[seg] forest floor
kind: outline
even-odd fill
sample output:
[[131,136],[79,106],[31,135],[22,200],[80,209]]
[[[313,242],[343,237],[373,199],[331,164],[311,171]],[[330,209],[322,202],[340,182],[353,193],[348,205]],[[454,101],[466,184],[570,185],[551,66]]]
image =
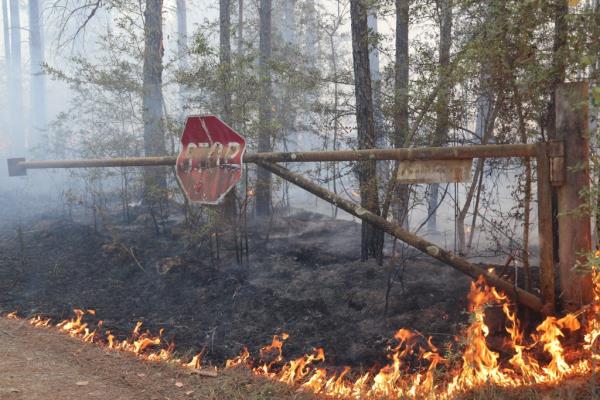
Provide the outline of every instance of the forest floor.
[[[335,220],[318,214],[298,212],[259,224],[248,223],[249,253],[248,265],[237,264],[232,242],[225,233],[220,241],[218,260],[214,238],[209,246],[210,234],[197,234],[188,230],[175,211],[157,234],[147,215],[138,215],[132,223],[123,223],[119,215],[104,215],[96,230],[91,222],[74,214],[73,218],[43,211],[0,228],[0,314],[15,311],[25,317],[40,315],[59,321],[70,317],[74,308],[95,309],[96,317],[90,316],[88,321],[94,324],[99,320],[120,339],[128,337],[137,321],[142,321],[145,328],[155,333],[164,328],[164,338],[174,341],[179,354],[186,357],[202,350],[205,362],[220,366],[247,346],[252,354],[270,342],[272,335],[285,332],[291,335],[283,348],[286,358],[295,357],[321,347],[325,350],[328,364],[335,366],[351,365],[358,369],[387,364],[386,348],[395,331],[402,327],[420,331],[440,345],[451,342],[469,317],[464,313],[470,279],[449,267],[413,252],[405,264],[386,260],[383,266],[359,260],[360,224],[350,221]],[[390,266],[396,275],[385,317],[386,288]],[[11,205],[0,205],[0,210],[8,211]]]
[[[346,364],[361,372],[387,363],[386,349],[396,329],[403,327],[422,332],[443,349],[448,349],[469,319],[465,311],[470,279],[449,267],[404,248],[406,261],[387,259],[383,266],[359,260],[360,225],[351,221],[341,221],[301,210],[259,223],[248,223],[249,261],[239,264],[227,232],[221,237],[218,253],[214,236],[202,226],[189,228],[175,209],[157,232],[149,215],[133,213],[132,223],[124,223],[118,212],[98,216],[95,228],[88,209],[53,211],[17,202],[13,195],[0,193],[0,314],[16,311],[21,317],[45,316],[57,322],[72,316],[73,308],[95,309],[97,314],[85,316],[92,325],[103,319],[103,326],[121,339],[128,338],[138,320],[154,334],[164,328],[164,338],[175,343],[177,356],[184,358],[202,351],[204,365],[221,366],[247,346],[253,356],[277,334],[290,333],[282,353],[288,360],[322,346],[325,350],[328,369],[341,369]],[[216,378],[199,377],[172,365],[143,362],[130,355],[79,342],[51,329],[32,328],[24,322],[0,318],[0,399],[74,398],[157,399],[306,399],[315,397],[251,375],[247,370],[221,370]],[[558,388],[524,388],[520,390],[478,389],[464,399],[596,399],[598,384],[595,379],[584,378],[565,382]],[[391,287],[385,316],[386,283],[391,270],[395,276],[395,284]],[[494,347],[494,331],[503,332],[502,322],[487,321],[492,331],[489,340]],[[15,203],[21,206],[21,212],[15,212]]]

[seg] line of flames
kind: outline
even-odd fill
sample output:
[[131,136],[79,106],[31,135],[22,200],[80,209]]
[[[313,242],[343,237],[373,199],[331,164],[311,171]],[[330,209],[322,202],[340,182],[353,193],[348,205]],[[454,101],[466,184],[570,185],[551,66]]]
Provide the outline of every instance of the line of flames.
[[[556,383],[568,377],[600,371],[600,274],[594,274],[594,302],[576,314],[569,314],[562,318],[547,317],[529,338],[525,338],[518,321],[505,295],[486,285],[482,277],[472,283],[469,295],[469,310],[472,314],[471,322],[464,333],[464,349],[458,362],[442,356],[431,340],[416,332],[400,328],[393,337],[396,345],[389,348],[389,363],[383,368],[356,375],[347,367],[340,372],[332,372],[316,364],[325,361],[324,349],[316,349],[311,353],[290,361],[285,361],[282,350],[288,334],[275,335],[270,345],[263,347],[259,354],[261,362],[255,363],[246,347],[240,355],[226,362],[225,368],[248,367],[256,374],[326,396],[342,398],[427,398],[446,399],[482,385],[494,385],[502,387],[516,387],[544,383]],[[174,344],[164,342],[162,329],[157,337],[147,331],[141,332],[142,322],[137,322],[130,339],[119,340],[109,331],[103,329],[101,320],[93,330],[83,319],[86,314],[95,315],[95,311],[76,309],[74,318],[57,323],[56,328],[87,343],[98,343],[110,349],[132,353],[144,360],[176,363],[186,368],[202,369],[201,354],[196,354],[189,362],[174,357]],[[514,353],[511,358],[501,362],[499,353],[493,351],[485,341],[490,331],[485,322],[485,308],[493,305],[501,307],[507,321],[507,345]],[[584,339],[567,352],[561,341],[567,332],[576,332]],[[52,327],[51,320],[37,316],[28,320],[35,327]],[[9,313],[7,318],[18,318],[16,313]]]

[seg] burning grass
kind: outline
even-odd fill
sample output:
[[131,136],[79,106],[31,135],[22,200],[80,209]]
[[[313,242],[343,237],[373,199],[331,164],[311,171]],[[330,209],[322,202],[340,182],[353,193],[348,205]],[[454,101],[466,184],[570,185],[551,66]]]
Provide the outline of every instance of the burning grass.
[[[595,274],[595,302],[577,313],[558,318],[548,316],[530,336],[525,336],[506,296],[485,284],[482,278],[472,283],[468,298],[471,321],[464,333],[459,348],[442,353],[430,340],[419,333],[403,329],[397,331],[388,350],[388,365],[361,373],[348,367],[338,370],[324,367],[326,356],[323,349],[316,349],[311,353],[287,362],[283,355],[284,344],[289,338],[288,334],[277,335],[253,358],[246,348],[237,357],[227,361],[224,368],[247,367],[256,375],[294,386],[299,391],[312,392],[326,397],[347,398],[429,398],[434,399],[465,398],[537,398],[534,394],[578,379],[584,382],[595,382],[595,375],[600,369],[600,274]],[[84,320],[86,315],[95,314],[94,310],[75,310],[75,316],[55,325],[48,319],[37,317],[28,320],[33,326],[46,328],[51,326],[86,342],[99,344],[114,350],[132,353],[144,360],[172,363],[212,377],[218,370],[202,366],[201,354],[196,354],[190,361],[175,357],[173,343],[166,343],[160,331],[157,336],[142,330],[141,321],[137,324],[129,339],[118,340],[100,323],[92,328]],[[487,343],[489,329],[485,319],[485,309],[492,306],[500,307],[507,320],[505,345],[510,354],[501,354],[492,350]],[[566,337],[571,337],[573,344],[565,345]],[[15,312],[6,317],[17,318]],[[580,384],[571,393],[582,389]]]

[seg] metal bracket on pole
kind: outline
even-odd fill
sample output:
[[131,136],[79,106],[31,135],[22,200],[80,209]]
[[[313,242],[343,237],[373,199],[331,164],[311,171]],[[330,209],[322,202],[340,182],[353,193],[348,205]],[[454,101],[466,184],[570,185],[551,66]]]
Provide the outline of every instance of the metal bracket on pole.
[[548,155],[550,162],[550,177],[552,186],[562,186],[565,181],[565,166],[564,159],[565,161],[564,140],[554,140],[549,141],[548,151]]
[[25,158],[9,158],[11,159],[7,159],[7,161],[9,176],[26,176],[27,174],[27,169],[21,166],[20,163],[25,161]]

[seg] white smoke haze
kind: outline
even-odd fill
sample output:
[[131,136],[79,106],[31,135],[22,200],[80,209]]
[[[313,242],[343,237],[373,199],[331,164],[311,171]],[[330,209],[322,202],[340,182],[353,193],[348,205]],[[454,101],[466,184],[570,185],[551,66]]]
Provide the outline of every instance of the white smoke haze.
[[[54,74],[45,73],[43,86],[35,86],[30,53],[31,33],[28,1],[3,0],[3,5],[18,4],[20,13],[20,83],[17,68],[8,62],[5,51],[0,56],[0,85],[4,94],[0,98],[0,165],[0,185],[2,189],[17,194],[17,198],[44,195],[53,200],[55,209],[59,209],[67,194],[88,197],[91,189],[86,182],[93,173],[102,179],[102,191],[121,190],[122,170],[91,171],[29,171],[27,177],[8,178],[4,159],[11,157],[34,159],[85,157],[116,157],[142,155],[141,97],[132,99],[131,112],[127,112],[124,93],[119,101],[114,91],[102,98],[102,88],[79,93],[73,90],[74,82],[56,78],[59,72],[72,79],[82,69],[79,60],[97,67],[96,72],[109,73],[111,57],[124,57],[124,50],[107,51],[107,46],[130,46],[131,52],[132,77],[141,72],[141,64],[134,64],[143,50],[142,11],[137,4],[129,4],[126,11],[110,7],[98,9],[81,30],[89,13],[69,13],[75,6],[73,2],[56,0],[39,1],[43,61]],[[331,45],[328,34],[337,20],[342,21],[332,37],[339,70],[352,71],[349,8],[345,1],[283,1],[288,8],[276,6],[272,23],[285,41],[298,48],[298,53],[309,58],[314,52],[315,62],[330,72]],[[163,80],[164,106],[171,122],[166,150],[178,152],[178,135],[185,114],[218,113],[206,92],[183,89],[185,100],[181,100],[182,86],[175,80],[179,67],[197,59],[191,56],[184,64],[178,55],[178,30],[177,1],[171,0],[163,4],[163,25],[164,65]],[[331,149],[331,123],[325,133],[325,117],[309,107],[299,107],[294,116],[294,131],[284,140],[275,141],[275,149],[292,151],[324,149],[324,143]],[[187,1],[187,43],[192,48],[199,31],[213,51],[218,53],[218,4],[213,1]],[[511,194],[516,188],[515,176],[519,172],[510,169],[503,175],[486,177],[485,186],[492,202],[481,206],[479,221],[495,221],[517,204]],[[385,7],[376,18],[370,15],[369,24],[379,32],[378,50],[373,49],[372,67],[382,78],[390,75],[394,60],[394,13]],[[438,212],[438,232],[430,238],[448,249],[455,250],[455,207],[466,195],[467,185],[441,184],[440,189],[445,195]],[[283,184],[277,190],[274,202],[348,219],[352,217],[296,187]],[[338,86],[347,100],[344,113],[339,119],[343,136],[338,143],[338,150],[354,146],[356,134],[352,112],[353,90],[346,80]],[[482,249],[494,244],[493,237],[498,236],[505,246],[515,247],[521,235],[518,220],[506,227],[512,237],[494,232],[478,232],[473,241]],[[410,40],[416,44],[428,43],[435,48],[438,25],[434,19],[422,19],[411,25]],[[358,202],[357,182],[347,163],[340,163],[341,178],[336,183],[338,192]],[[425,197],[426,185],[414,186],[417,201],[409,219],[409,226],[415,230],[428,218]],[[256,48],[259,44],[256,29],[257,11],[254,3],[247,2],[245,13],[247,46]],[[332,189],[328,165],[314,163],[291,166],[294,170],[306,173],[325,181],[324,185]],[[131,21],[137,43],[122,43],[124,28],[117,25],[125,20]],[[117,136],[127,143],[121,147],[102,140],[120,127],[124,130]],[[333,87],[330,83],[315,95],[320,101],[332,102]],[[308,8],[315,7],[320,26],[310,30]],[[472,107],[468,128],[477,131],[476,107]],[[7,29],[0,30],[0,43],[16,47],[5,36]],[[133,204],[139,201],[139,187],[134,187],[129,201]],[[15,25],[10,15],[3,15],[4,24],[8,21],[10,36]],[[237,30],[231,39],[233,52],[237,51]],[[113,107],[115,120],[102,120]],[[232,24],[236,26],[238,9],[232,8]],[[44,115],[44,126],[34,126],[40,114]],[[133,168],[127,170],[131,176],[139,176],[141,170]],[[116,43],[107,43],[105,39],[108,34],[115,35]],[[391,146],[390,142],[384,138],[378,145]],[[537,229],[534,224],[531,230],[534,241]],[[45,103],[34,102],[39,97],[45,97]],[[16,214],[24,212],[15,204]],[[281,94],[275,86],[275,96]],[[417,50],[411,45],[411,54]],[[104,100],[110,104],[98,105]]]

